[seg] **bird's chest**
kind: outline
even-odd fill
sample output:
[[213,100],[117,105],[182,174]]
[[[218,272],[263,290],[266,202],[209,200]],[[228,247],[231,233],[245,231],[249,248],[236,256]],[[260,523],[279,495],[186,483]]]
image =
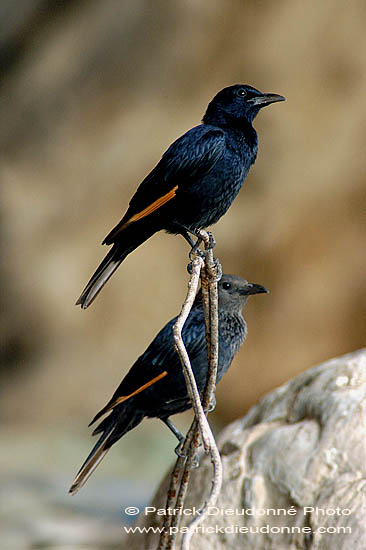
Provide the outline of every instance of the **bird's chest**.
[[224,215],[231,205],[243,184],[251,165],[255,160],[257,152],[256,139],[251,140],[240,131],[227,131],[225,138],[225,146],[223,152],[210,168],[198,172],[196,177],[185,180],[178,183],[177,200],[171,205],[172,213],[172,224],[173,229],[176,223],[184,225],[189,229],[205,228],[215,223]]
[[[226,149],[226,153],[217,165],[215,175],[217,188],[219,188],[223,198],[226,195],[230,197],[237,194],[243,184],[251,165],[254,161],[255,157],[250,149],[244,140],[236,140],[228,143]],[[208,189],[208,194],[210,197],[212,190]]]
[[242,137],[229,138],[227,140],[225,150],[223,154],[216,163],[212,170],[204,177],[202,182],[208,199],[213,198],[219,194],[223,196],[227,194],[231,196],[239,191],[243,183],[251,165],[255,161],[256,152],[252,150],[248,142]]
[[[196,209],[197,211],[197,221],[195,218],[194,223],[201,221],[202,227],[206,227],[216,222],[229,208],[243,184],[251,165],[254,161],[256,156],[256,152],[244,138],[234,138],[228,139],[224,152],[210,171],[197,181],[195,185],[187,189],[187,194],[186,198],[190,203],[190,214],[193,218]],[[205,213],[204,217],[201,213]],[[198,219],[202,216],[202,220]]]
[[242,316],[226,314],[219,317],[219,350],[218,373],[217,380],[219,381],[228,369],[235,355],[245,340],[246,334],[246,324]]

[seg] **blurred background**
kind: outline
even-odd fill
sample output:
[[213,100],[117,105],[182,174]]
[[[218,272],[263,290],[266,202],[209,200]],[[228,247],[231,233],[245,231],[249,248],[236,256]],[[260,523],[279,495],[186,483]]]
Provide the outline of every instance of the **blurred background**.
[[[173,459],[174,438],[159,421],[146,421],[116,445],[82,491],[75,497],[67,496],[68,485],[93,444],[87,423],[109,398],[123,376],[165,322],[178,312],[186,291],[188,246],[182,238],[159,233],[133,253],[87,312],[73,306],[76,299],[107,249],[99,243],[120,218],[137,186],[173,140],[200,121],[208,103],[219,89],[233,83],[248,83],[264,91],[284,94],[288,102],[263,110],[254,123],[259,135],[259,156],[243,188],[227,215],[213,228],[217,243],[215,251],[227,273],[234,273],[266,286],[272,293],[252,299],[245,310],[249,338],[217,390],[217,408],[212,417],[216,430],[244,413],[263,394],[318,362],[362,347],[364,334],[364,229],[361,218],[364,195],[365,10],[363,0],[279,1],[199,0],[164,1],[70,0],[1,0],[0,13],[1,295],[1,368],[0,373],[2,512],[2,541],[5,548],[118,548],[122,533],[123,506],[145,504]],[[174,418],[181,430],[189,425],[191,415]]]

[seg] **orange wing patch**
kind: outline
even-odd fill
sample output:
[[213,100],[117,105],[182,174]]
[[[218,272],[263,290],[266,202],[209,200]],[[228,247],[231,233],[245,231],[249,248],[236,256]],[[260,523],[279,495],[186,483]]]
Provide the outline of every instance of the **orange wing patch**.
[[109,411],[111,410],[118,405],[141,392],[150,386],[164,377],[168,374],[167,371],[164,371],[148,382],[146,383],[130,394],[126,396],[123,396],[118,398],[105,410],[103,414],[105,414]]
[[132,216],[120,229],[121,230],[132,223],[141,219],[152,213],[165,204],[170,200],[176,195],[176,191],[178,188],[178,186],[173,187],[168,193],[154,201],[153,203],[144,209],[140,212]]

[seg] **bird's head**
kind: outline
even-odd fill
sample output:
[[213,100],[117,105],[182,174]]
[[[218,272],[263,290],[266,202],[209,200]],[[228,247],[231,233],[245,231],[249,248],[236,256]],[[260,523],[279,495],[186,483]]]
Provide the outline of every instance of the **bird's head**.
[[272,93],[263,93],[249,85],[237,84],[225,88],[218,92],[209,104],[206,112],[203,118],[203,123],[215,125],[227,125],[231,127],[239,126],[242,121],[251,123],[261,108],[276,102],[285,101],[284,97],[280,95]]
[[238,276],[226,274],[224,274],[218,283],[219,310],[229,310],[235,313],[241,312],[249,296],[262,293],[268,293],[267,289],[261,285],[249,282]]

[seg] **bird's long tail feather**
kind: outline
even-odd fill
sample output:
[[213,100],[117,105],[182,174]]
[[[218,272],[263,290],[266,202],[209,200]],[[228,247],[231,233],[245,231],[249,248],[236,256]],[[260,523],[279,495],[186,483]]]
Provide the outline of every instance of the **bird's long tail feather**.
[[115,426],[111,426],[111,428],[103,434],[94,447],[81,467],[72,484],[68,492],[73,495],[82,487],[91,475],[108,451],[110,447],[106,447],[108,439],[114,430]]
[[84,462],[77,474],[68,492],[74,494],[84,485],[114,443],[119,440],[122,436],[139,424],[142,420],[144,416],[143,412],[134,409],[132,404],[126,404],[122,410],[114,411],[97,426],[93,433],[93,436],[103,431],[103,433]]
[[76,305],[81,305],[83,310],[90,306],[104,286],[125,258],[139,246],[153,235],[157,229],[151,225],[141,226],[139,228],[130,226],[123,231],[124,238],[115,243],[110,251],[106,256],[93,274],[76,303]]
[[76,305],[81,305],[82,309],[86,309],[95,299],[104,286],[125,258],[133,249],[122,252],[116,244],[103,260],[94,273],[81,294],[76,303]]

